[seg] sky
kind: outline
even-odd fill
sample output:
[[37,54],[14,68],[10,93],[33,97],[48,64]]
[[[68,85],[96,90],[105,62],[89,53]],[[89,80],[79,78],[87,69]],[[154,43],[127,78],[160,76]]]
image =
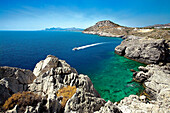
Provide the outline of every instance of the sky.
[[170,23],[170,10],[169,3],[170,5],[170,0],[0,0],[0,30],[41,30],[46,28],[57,27],[61,27],[65,28],[72,27],[82,28],[86,28],[95,24],[96,22],[104,20],[110,20],[118,24],[131,27],[139,27],[157,24],[163,24]]

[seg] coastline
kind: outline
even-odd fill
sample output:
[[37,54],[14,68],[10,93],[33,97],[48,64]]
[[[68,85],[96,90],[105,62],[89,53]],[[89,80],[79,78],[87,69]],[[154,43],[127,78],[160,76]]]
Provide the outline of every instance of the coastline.
[[[101,113],[105,111],[111,111],[107,113],[115,113],[113,111],[117,111],[118,113],[145,112],[152,112],[152,111],[156,112],[163,111],[168,112],[169,106],[169,102],[167,101],[170,97],[168,96],[170,92],[170,82],[168,78],[170,76],[166,73],[170,73],[169,65],[165,66],[151,65],[145,67],[139,66],[139,72],[134,72],[133,77],[145,85],[145,90],[141,96],[133,95],[128,96],[130,97],[126,97],[119,102],[112,103],[111,101],[106,102],[105,100],[101,98],[99,94],[95,89],[90,79],[87,75],[80,74],[73,68],[63,60],[61,60],[54,56],[48,55],[45,60],[42,60],[38,63],[36,65],[33,71],[10,67],[0,67],[0,71],[2,74],[2,78],[0,81],[0,85],[1,89],[4,89],[0,97],[7,97],[0,100],[1,104],[8,99],[10,103],[9,97],[14,98],[8,90],[10,89],[11,91],[17,93],[14,95],[21,94],[19,92],[25,91],[20,95],[33,95],[31,96],[37,95],[41,95],[41,99],[39,101],[36,106],[31,104],[27,105],[26,103],[24,109],[26,110],[25,113],[32,112],[40,112],[43,108],[45,113],[45,111],[56,112],[58,113],[62,111],[66,113],[71,112],[87,112],[91,113],[93,112],[97,113]],[[18,112],[22,108],[17,104],[13,104],[12,108],[8,106],[7,102],[3,107],[9,112]],[[63,98],[67,98],[64,95],[65,90],[71,90],[68,88],[76,88],[76,92],[73,92],[73,95],[70,95],[65,104],[62,103]],[[63,94],[61,93],[64,96],[56,96],[56,93],[61,91],[62,89]],[[19,88],[20,85],[24,85],[23,89]],[[23,84],[16,84],[17,80],[18,81]],[[160,77],[162,79],[156,79]],[[20,98],[26,98],[21,96]],[[3,83],[8,83],[6,85]],[[8,74],[11,73],[11,75]]]
[[[119,102],[112,103],[111,101],[106,102],[105,100],[101,98],[99,94],[95,89],[90,79],[87,75],[80,74],[73,68],[63,60],[61,60],[54,56],[48,55],[45,60],[40,61],[35,67],[33,72],[28,70],[15,68],[11,67],[0,67],[1,76],[0,85],[4,92],[1,92],[1,97],[6,97],[1,99],[1,104],[3,104],[8,98],[10,101],[9,97],[13,98],[12,94],[16,95],[15,94],[22,91],[34,96],[34,93],[40,95],[42,99],[38,100],[39,101],[36,105],[26,105],[26,112],[41,112],[42,109],[49,112],[90,112],[101,113],[106,111],[110,111],[109,113],[113,113],[111,111],[117,111],[118,113],[145,112],[169,112],[170,102],[166,100],[170,99],[169,95],[170,93],[170,83],[169,79],[170,73],[169,69],[170,65],[167,61],[168,55],[166,52],[168,52],[167,45],[163,39],[152,39],[143,37],[131,36],[126,37],[125,41],[124,39],[121,44],[115,48],[115,54],[116,52],[120,55],[126,57],[130,59],[137,58],[137,60],[135,59],[137,62],[139,58],[146,59],[144,63],[150,64],[145,67],[139,66],[139,72],[133,72],[133,79],[138,82],[142,83],[145,89],[140,96],[135,95],[131,95],[128,97],[126,97]],[[65,96],[58,96],[58,92],[66,90],[70,90],[70,88],[75,90],[76,87],[76,92],[72,92],[73,95],[69,95],[69,99],[63,104],[64,99],[65,101]],[[8,112],[18,112],[21,108],[21,106],[17,104],[12,104],[15,105],[11,108],[4,109]],[[105,37],[106,36],[111,36],[106,33]],[[144,53],[144,56],[141,54]],[[130,58],[127,56],[131,56]],[[97,105],[98,107],[94,106]]]
[[116,37],[121,38],[125,36],[123,35],[115,35],[110,33],[102,32],[88,31],[82,31],[82,33],[89,34],[102,36],[109,37]]
[[[121,109],[124,113],[129,112],[127,113],[136,112],[153,112],[151,111],[158,112],[168,112],[170,102],[166,101],[166,100],[170,99],[170,97],[164,95],[169,95],[170,93],[170,89],[169,91],[170,85],[170,81],[168,81],[170,76],[169,68],[170,62],[170,52],[169,47],[170,49],[170,43],[169,38],[165,39],[154,38],[146,36],[142,36],[128,35],[128,34],[120,36],[121,35],[111,35],[115,33],[108,33],[109,29],[100,29],[99,25],[100,26],[111,26],[112,24],[111,22],[107,23],[108,21],[104,22],[100,21],[93,26],[86,29],[83,33],[109,37],[117,37],[122,38],[124,39],[121,44],[116,47],[114,52],[119,55],[132,60],[146,64],[148,65],[145,67],[140,66],[139,68],[140,72],[133,72],[133,79],[137,82],[142,83],[145,89],[139,98],[137,95],[131,95],[128,97],[126,97],[119,102],[121,103],[115,103],[117,104],[119,109]],[[159,103],[163,107],[161,108],[157,107]],[[142,104],[143,107],[138,106],[138,104]],[[147,108],[147,106],[151,106],[154,108]],[[162,87],[162,89],[157,90],[159,89],[156,87]],[[167,84],[163,87],[162,84]],[[162,34],[157,33],[160,35],[160,38]],[[151,34],[153,30],[152,30],[150,34]],[[161,77],[160,79],[158,78]],[[146,103],[151,103],[149,104]]]

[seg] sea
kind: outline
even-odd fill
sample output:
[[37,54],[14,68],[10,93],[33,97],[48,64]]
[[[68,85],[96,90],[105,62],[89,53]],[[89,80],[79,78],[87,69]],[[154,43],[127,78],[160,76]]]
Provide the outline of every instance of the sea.
[[[132,94],[139,94],[143,89],[142,85],[133,81],[132,82],[133,73],[129,70],[132,69],[137,70],[137,66],[145,66],[145,65],[115,54],[114,51],[115,47],[121,43],[122,39],[114,37],[103,37],[95,35],[88,34],[84,34],[80,32],[58,31],[0,31],[0,66],[8,66],[22,68],[26,69],[33,70],[36,64],[41,60],[45,59],[47,55],[53,55],[65,61],[77,70],[79,74],[84,74],[89,76],[95,88],[99,93],[106,101],[111,100],[112,102],[116,102]],[[73,51],[72,49],[76,47],[80,49]]]

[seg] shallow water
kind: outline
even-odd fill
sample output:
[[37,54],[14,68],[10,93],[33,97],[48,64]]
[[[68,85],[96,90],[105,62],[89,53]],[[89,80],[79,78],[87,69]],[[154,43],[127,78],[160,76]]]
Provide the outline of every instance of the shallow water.
[[[113,52],[115,47],[121,43],[122,39],[118,38],[100,37],[95,35],[83,34],[79,32],[67,32],[45,31],[0,31],[0,66],[9,66],[23,68],[32,70],[39,61],[46,58],[45,57],[50,54],[65,60],[80,73],[87,74],[91,79],[95,87],[100,94],[105,100],[118,101],[124,97],[129,95],[138,93],[142,88],[139,83],[131,82],[132,78],[132,72],[129,71],[129,69],[137,69],[137,66],[144,65],[117,55]],[[80,47],[96,43],[103,43],[95,46],[91,46],[87,48],[81,49],[77,51],[71,51],[75,47]],[[108,42],[104,44],[103,42]]]

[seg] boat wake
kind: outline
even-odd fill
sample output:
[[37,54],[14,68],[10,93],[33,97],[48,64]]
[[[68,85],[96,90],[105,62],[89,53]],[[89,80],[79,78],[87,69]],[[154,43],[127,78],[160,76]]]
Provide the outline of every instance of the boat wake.
[[96,43],[88,45],[77,47],[76,47],[72,49],[73,51],[78,50],[84,49],[87,48],[99,45],[107,43],[110,43],[108,42],[104,42],[100,43]]

